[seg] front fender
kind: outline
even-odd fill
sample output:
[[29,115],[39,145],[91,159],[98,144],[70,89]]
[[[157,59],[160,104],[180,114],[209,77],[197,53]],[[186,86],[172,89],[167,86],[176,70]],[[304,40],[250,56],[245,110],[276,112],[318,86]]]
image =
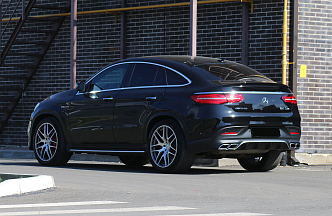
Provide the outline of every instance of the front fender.
[[28,148],[33,151],[33,134],[36,128],[36,127],[41,120],[48,117],[52,117],[56,119],[57,119],[60,124],[64,137],[68,147],[71,143],[70,135],[69,133],[67,121],[67,115],[60,107],[60,111],[58,113],[54,110],[43,110],[35,112],[32,113],[30,120],[28,132]]

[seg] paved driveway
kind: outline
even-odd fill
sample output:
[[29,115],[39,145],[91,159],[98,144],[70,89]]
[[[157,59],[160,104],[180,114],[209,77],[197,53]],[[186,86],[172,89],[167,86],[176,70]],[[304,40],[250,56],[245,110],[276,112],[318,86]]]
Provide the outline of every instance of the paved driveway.
[[315,166],[279,167],[272,171],[263,173],[248,173],[239,166],[233,166],[218,168],[209,168],[193,167],[188,174],[159,174],[150,166],[139,168],[129,168],[119,163],[83,162],[70,161],[66,167],[42,167],[34,160],[0,160],[0,173],[42,174],[54,176],[56,188],[43,191],[16,196],[4,197],[0,198],[0,215],[136,215],[270,215],[332,215],[332,166]]

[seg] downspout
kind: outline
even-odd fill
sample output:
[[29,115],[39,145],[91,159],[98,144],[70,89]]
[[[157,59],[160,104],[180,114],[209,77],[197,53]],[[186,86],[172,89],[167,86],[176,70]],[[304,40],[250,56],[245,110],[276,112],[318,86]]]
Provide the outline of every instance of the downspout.
[[288,66],[287,59],[287,13],[288,15],[287,6],[287,0],[284,0],[284,4],[283,19],[283,43],[282,60],[282,84],[286,85],[286,80],[287,64]]
[[76,87],[76,68],[77,48],[77,0],[71,0],[71,37],[70,50],[71,48],[70,55],[70,89],[75,89]]
[[[287,58],[287,24],[288,22],[287,17],[288,13],[287,6],[287,0],[284,0],[284,4],[283,23],[283,42],[282,61],[282,84],[286,85],[286,79],[287,65],[289,64],[293,64],[295,62],[289,63],[288,64]],[[288,150],[287,153],[287,161],[286,159],[288,165],[293,165],[301,163],[295,158],[295,150]],[[297,73],[297,71],[293,71],[293,73]],[[294,88],[293,82],[293,89],[296,88],[296,85]],[[292,52],[294,51],[292,50],[291,50]]]

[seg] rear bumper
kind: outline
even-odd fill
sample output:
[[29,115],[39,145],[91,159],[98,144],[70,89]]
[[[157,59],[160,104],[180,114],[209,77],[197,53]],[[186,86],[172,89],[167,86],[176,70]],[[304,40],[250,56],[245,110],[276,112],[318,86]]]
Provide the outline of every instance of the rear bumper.
[[[300,148],[300,127],[290,127],[283,126],[279,127],[274,127],[279,129],[281,135],[277,137],[260,136],[262,137],[253,137],[252,128],[246,127],[230,127],[224,128],[220,130],[213,136],[209,138],[198,140],[191,141],[187,142],[187,147],[190,152],[199,153],[229,154],[244,154],[261,153],[266,152],[271,150],[284,151],[291,150],[295,150]],[[239,133],[230,135],[227,131],[234,131],[238,131]],[[298,131],[299,134],[293,135],[290,134],[290,131],[294,131]]]

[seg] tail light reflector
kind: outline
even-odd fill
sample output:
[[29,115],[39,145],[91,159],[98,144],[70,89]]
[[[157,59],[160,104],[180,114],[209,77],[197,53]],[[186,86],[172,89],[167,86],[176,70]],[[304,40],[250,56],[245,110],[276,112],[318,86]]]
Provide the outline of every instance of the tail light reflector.
[[202,104],[216,104],[233,103],[237,103],[242,101],[243,99],[243,98],[242,94],[197,94],[199,95],[194,95],[190,97],[196,102]]
[[284,95],[283,97],[282,95],[282,100],[287,103],[291,103],[292,104],[297,105],[297,101],[294,95]]

